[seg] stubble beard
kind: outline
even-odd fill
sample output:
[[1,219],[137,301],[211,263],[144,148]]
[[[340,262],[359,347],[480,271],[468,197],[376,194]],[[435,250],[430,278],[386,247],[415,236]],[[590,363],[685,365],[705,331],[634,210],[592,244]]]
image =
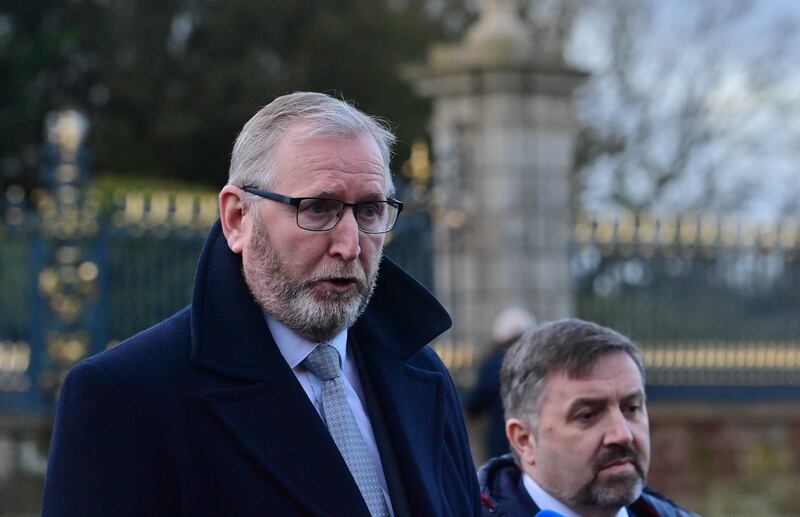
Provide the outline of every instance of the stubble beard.
[[[579,489],[574,498],[574,503],[580,507],[593,507],[607,509],[617,509],[627,506],[635,501],[640,496],[644,486],[646,475],[635,450],[630,447],[615,445],[603,451],[596,461],[593,467],[594,474],[591,480]],[[634,472],[618,474],[601,479],[599,473],[603,466],[613,461],[627,457],[635,468]]]
[[[347,262],[339,261],[307,277],[297,279],[281,260],[271,244],[265,228],[260,221],[255,220],[247,257],[243,263],[243,272],[251,294],[261,309],[300,335],[313,342],[327,342],[343,330],[352,326],[366,308],[374,290],[381,253],[377,254],[368,274],[364,272],[357,261]],[[320,281],[344,278],[355,281],[355,288],[343,293],[314,289]]]

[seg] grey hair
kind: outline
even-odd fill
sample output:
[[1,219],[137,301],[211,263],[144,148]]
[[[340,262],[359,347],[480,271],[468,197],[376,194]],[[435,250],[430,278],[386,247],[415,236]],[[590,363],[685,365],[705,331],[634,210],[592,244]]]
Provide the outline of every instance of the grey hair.
[[237,138],[233,148],[229,172],[228,184],[239,186],[254,186],[268,190],[275,181],[275,150],[280,140],[295,122],[302,121],[308,125],[302,139],[324,136],[350,138],[368,134],[374,138],[379,148],[383,162],[387,195],[394,195],[394,188],[390,167],[392,148],[396,138],[386,122],[376,117],[369,116],[348,103],[325,94],[312,92],[297,92],[277,98],[257,112],[244,126]]
[[627,353],[635,363],[644,381],[645,372],[639,349],[625,336],[607,327],[578,319],[565,319],[545,324],[525,334],[506,352],[501,371],[501,395],[506,419],[516,418],[528,423],[537,432],[538,416],[548,374],[563,369],[571,378],[580,378],[586,375],[597,360],[605,354],[621,351]]

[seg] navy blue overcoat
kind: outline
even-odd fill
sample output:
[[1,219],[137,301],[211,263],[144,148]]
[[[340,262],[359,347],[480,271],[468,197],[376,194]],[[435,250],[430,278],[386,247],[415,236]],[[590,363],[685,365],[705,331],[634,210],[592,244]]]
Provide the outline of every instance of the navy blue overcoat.
[[[327,430],[274,343],[258,305],[252,300],[241,274],[241,257],[229,251],[218,222],[209,234],[198,265],[191,305],[172,317],[105,352],[80,362],[66,377],[60,394],[43,498],[43,516],[254,516],[265,515],[368,516],[367,509],[345,464]],[[352,329],[371,385],[397,460],[397,473],[411,515],[458,516],[480,515],[479,490],[456,392],[445,367],[427,344],[451,325],[449,315],[427,291],[392,262],[384,258],[371,304]]]

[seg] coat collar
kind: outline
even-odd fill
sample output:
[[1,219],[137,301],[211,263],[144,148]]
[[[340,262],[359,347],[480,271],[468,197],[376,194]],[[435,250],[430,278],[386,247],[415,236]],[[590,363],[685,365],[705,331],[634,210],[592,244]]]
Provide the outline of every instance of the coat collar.
[[[199,261],[192,304],[192,340],[191,361],[196,366],[252,383],[202,392],[199,396],[258,461],[309,514],[324,515],[339,513],[366,515],[366,508],[351,477],[341,475],[347,468],[315,410],[285,362],[273,340],[261,311],[250,295],[241,272],[241,258],[229,250],[218,221],[210,232]],[[362,344],[366,369],[373,382],[378,405],[386,411],[385,418],[397,456],[401,458],[401,473],[411,507],[433,509],[439,505],[436,481],[445,418],[442,373],[416,369],[405,361],[451,325],[450,318],[430,293],[388,259],[384,258],[371,302],[352,330]],[[314,477],[307,474],[307,464],[316,464]],[[419,414],[430,415],[424,426],[420,424]]]
[[[274,345],[260,309],[252,298],[241,272],[241,256],[229,250],[218,220],[211,229],[200,256],[194,284],[191,325],[192,337],[191,361],[195,364],[230,376],[253,380],[264,379],[270,370],[270,363],[274,358]],[[356,333],[367,332],[376,344],[385,348],[384,352],[404,361],[449,328],[452,322],[446,311],[426,289],[385,256],[381,264],[374,294],[365,312],[356,323],[353,329]]]
[[[481,494],[481,501],[485,509],[485,513],[490,513],[499,517],[527,517],[540,510],[528,493],[522,481],[522,472],[514,461],[513,457],[510,453],[491,459],[477,470]],[[653,493],[649,488],[645,487],[641,496],[628,507],[628,514],[632,517],[657,517],[661,515],[650,502],[654,499]]]

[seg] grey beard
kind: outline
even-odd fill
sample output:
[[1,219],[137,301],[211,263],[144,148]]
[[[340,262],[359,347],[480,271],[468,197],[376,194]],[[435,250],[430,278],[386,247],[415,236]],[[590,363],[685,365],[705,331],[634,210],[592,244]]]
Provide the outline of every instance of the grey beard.
[[602,508],[621,508],[634,502],[641,494],[644,484],[642,477],[632,474],[601,484],[595,481],[583,488],[577,498],[583,501],[581,505]]
[[[610,448],[598,458],[594,466],[595,476],[575,494],[571,502],[579,507],[593,507],[609,509],[624,507],[632,503],[640,496],[644,486],[645,474],[638,460],[636,452],[632,448],[617,445]],[[602,466],[616,459],[621,459],[626,457],[631,458],[636,469],[634,473],[616,476],[601,483],[598,478],[598,473]]]
[[[378,268],[376,264],[368,278],[358,264],[341,262],[315,274],[312,278],[296,279],[292,277],[271,246],[267,234],[259,222],[254,225],[248,260],[243,265],[243,272],[253,298],[263,310],[298,334],[313,342],[327,342],[341,331],[352,326],[365,310],[374,291]],[[313,287],[319,281],[331,278],[348,278],[356,281],[356,290],[345,293],[326,292],[320,295],[314,294]],[[378,254],[376,262],[381,259]]]
[[262,308],[295,332],[313,342],[327,342],[343,330],[352,326],[364,311],[374,290],[374,282],[367,282],[362,279],[358,281],[355,293],[324,293],[321,298],[313,294],[313,281],[298,284],[290,282],[279,282],[273,292],[258,301]]

